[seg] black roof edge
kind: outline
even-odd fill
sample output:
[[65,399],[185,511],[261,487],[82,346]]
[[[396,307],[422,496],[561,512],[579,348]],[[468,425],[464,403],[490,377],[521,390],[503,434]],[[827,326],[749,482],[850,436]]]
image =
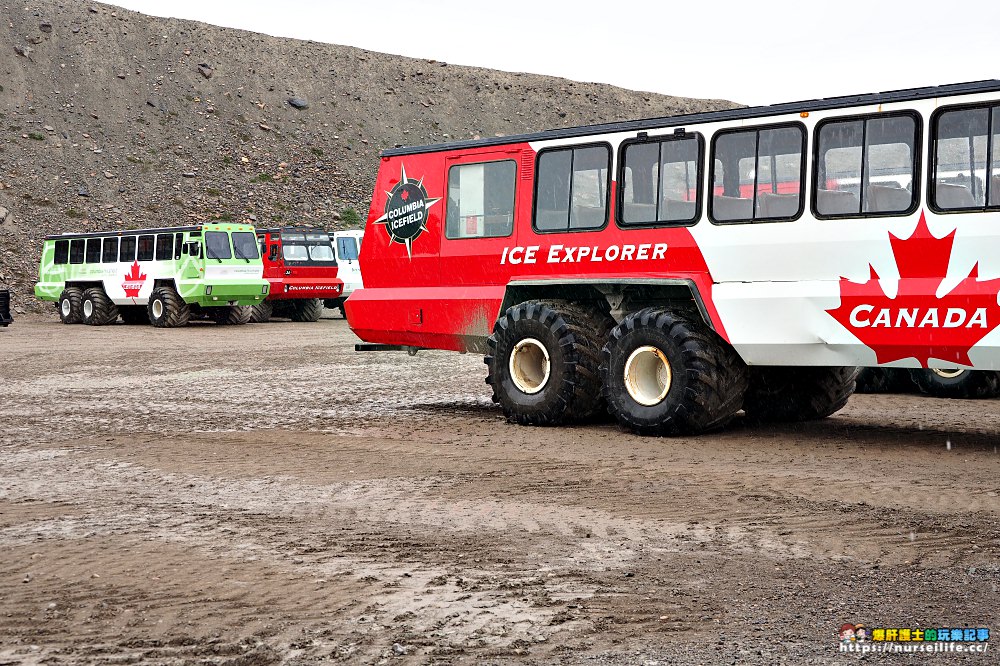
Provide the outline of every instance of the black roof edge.
[[842,96],[776,104],[772,105],[722,110],[656,118],[572,127],[518,135],[480,139],[473,139],[418,146],[406,146],[382,150],[380,157],[389,157],[478,147],[497,146],[516,143],[588,136],[589,135],[636,131],[692,124],[744,119],[865,105],[916,100],[1000,90],[1000,80],[989,80],[906,89],[876,93]]
[[[201,230],[203,225],[186,225],[188,226],[160,228],[136,229],[127,229],[113,230],[98,232],[88,232],[56,234],[44,236],[44,240],[75,239],[79,238],[106,237],[158,233]],[[215,222],[208,222],[205,224],[218,224]]]
[[255,227],[256,233],[295,232],[301,232],[324,233],[330,234],[331,232],[324,228],[297,226],[285,226],[281,227]]

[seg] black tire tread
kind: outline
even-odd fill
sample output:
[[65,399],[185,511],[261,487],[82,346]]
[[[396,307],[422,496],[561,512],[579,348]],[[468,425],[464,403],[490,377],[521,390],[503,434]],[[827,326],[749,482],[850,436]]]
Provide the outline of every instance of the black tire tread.
[[271,320],[273,312],[273,301],[265,300],[252,306],[251,305],[252,311],[250,321],[252,323],[265,323]]
[[783,367],[751,367],[751,378],[744,405],[744,410],[749,420],[755,422],[791,422],[823,419],[835,413],[844,407],[855,390],[858,367]]
[[[191,308],[172,287],[155,287],[151,294],[147,310],[148,317],[153,326],[159,328],[171,328],[187,326],[191,316]],[[158,297],[163,301],[165,310],[164,315],[159,322],[155,321],[152,312],[152,304]]]
[[209,316],[212,320],[218,324],[228,326],[244,325],[251,321],[253,306],[247,306],[220,306],[208,308]]
[[309,299],[299,299],[294,302],[294,306],[291,313],[291,320],[297,322],[314,322],[319,321],[322,315],[323,305],[322,300],[315,298]]
[[[601,341],[614,323],[610,316],[596,308],[564,300],[525,301],[510,307],[496,322],[493,333],[487,341],[489,351],[483,359],[489,370],[485,381],[493,390],[492,401],[501,405],[508,420],[525,425],[554,425],[584,420],[593,417],[602,407],[599,371],[599,357]],[[506,404],[501,398],[502,386],[501,374],[495,366],[498,343],[497,336],[506,335],[513,323],[522,319],[534,319],[546,327],[553,333],[566,356],[567,379],[560,388],[555,403],[547,413],[526,413]]]
[[[746,366],[732,347],[706,326],[694,309],[683,307],[650,307],[629,314],[611,332],[609,341],[602,351],[601,375],[604,380],[602,390],[616,418],[623,427],[642,435],[678,435],[703,433],[725,427],[741,408],[748,380]],[[618,397],[612,395],[612,383],[608,381],[613,346],[638,327],[655,327],[664,332],[681,350],[684,366],[673,371],[683,372],[686,379],[684,393],[674,413],[663,422],[653,425],[639,421],[625,409],[613,409]]]
[[101,326],[109,324],[116,321],[119,315],[118,309],[112,301],[101,287],[91,287],[84,291],[81,305],[89,300],[92,304],[93,309],[90,317],[83,316],[83,324],[94,326]]
[[928,369],[915,369],[910,371],[910,376],[921,392],[935,397],[963,399],[985,399],[994,398],[1000,395],[1000,371],[970,370],[962,375],[960,381],[945,382],[937,375]]
[[[56,303],[56,307],[63,324],[78,324],[82,323],[82,310],[83,290],[78,287],[66,287],[61,293],[59,299]],[[64,299],[68,299],[71,304],[71,311],[69,317],[63,317],[61,305]]]

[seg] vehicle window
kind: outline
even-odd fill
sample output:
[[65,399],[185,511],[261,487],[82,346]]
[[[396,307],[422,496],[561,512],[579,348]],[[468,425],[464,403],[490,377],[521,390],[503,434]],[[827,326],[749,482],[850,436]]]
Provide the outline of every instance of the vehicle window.
[[118,261],[118,251],[119,239],[116,237],[103,239],[102,258],[102,263],[112,263]]
[[277,260],[278,256],[278,244],[271,244],[269,247],[268,258],[271,262]]
[[138,261],[148,261],[153,260],[154,254],[154,248],[155,236],[151,235],[143,235],[138,237]]
[[828,121],[820,125],[817,131],[818,153],[815,200],[816,214],[830,216],[844,216],[902,212],[910,209],[914,201],[915,146],[917,139],[917,127],[915,119],[910,115],[880,116],[866,118]]
[[343,261],[352,261],[358,259],[358,247],[354,237],[346,236],[337,238],[337,250],[338,258]]
[[538,160],[534,209],[534,228],[538,231],[565,231],[602,228],[607,222],[607,199],[611,158],[610,148],[606,146],[593,146],[589,147],[548,150],[541,153]]
[[717,134],[713,144],[713,194],[710,205],[710,218],[716,222],[742,222],[795,219],[800,213],[802,199],[802,165],[805,148],[805,131],[799,126],[759,128]]
[[332,248],[329,244],[313,245],[308,246],[308,251],[310,260],[327,262],[334,261],[334,254]]
[[181,258],[183,246],[183,233],[176,233],[174,237],[174,259],[178,260]]
[[235,257],[243,259],[257,259],[260,257],[255,235],[250,232],[232,232],[232,241]]
[[623,153],[624,173],[624,194],[620,222],[625,225],[682,224],[695,221],[698,216],[697,206],[701,163],[700,142],[696,136],[688,138],[627,145]]
[[121,240],[119,251],[119,260],[123,262],[131,262],[135,261],[136,255],[136,236],[123,236]]
[[516,165],[514,161],[502,161],[485,163],[454,165],[449,169],[448,184],[448,203],[446,217],[446,237],[450,239],[510,236],[513,230]]
[[101,239],[97,238],[86,239],[86,257],[85,259],[86,263],[100,263],[101,257]]
[[73,239],[70,244],[70,264],[80,264],[84,263],[85,253],[85,239]]
[[303,245],[284,244],[282,247],[283,258],[287,261],[308,261],[308,249]]
[[997,150],[1000,145],[1000,107],[987,107],[950,110],[943,112],[935,118],[933,132],[934,175],[931,186],[931,201],[935,208],[943,210],[971,210],[1000,205],[1000,157]]
[[226,232],[216,231],[210,231],[205,233],[206,256],[210,259],[230,259],[232,256],[230,245],[229,236]]
[[158,234],[156,238],[155,259],[158,261],[171,260],[173,255],[173,234]]
[[54,264],[60,265],[69,263],[69,240],[56,240],[54,246]]

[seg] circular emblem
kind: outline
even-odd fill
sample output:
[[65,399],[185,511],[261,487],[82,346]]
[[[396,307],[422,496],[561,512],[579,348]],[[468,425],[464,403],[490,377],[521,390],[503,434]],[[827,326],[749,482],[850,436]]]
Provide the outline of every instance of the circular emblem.
[[428,211],[441,198],[429,198],[423,184],[423,179],[416,180],[408,178],[404,168],[401,168],[401,180],[387,193],[387,198],[383,215],[373,223],[385,225],[390,242],[404,244],[408,254],[412,259],[412,244],[427,228],[426,224]]

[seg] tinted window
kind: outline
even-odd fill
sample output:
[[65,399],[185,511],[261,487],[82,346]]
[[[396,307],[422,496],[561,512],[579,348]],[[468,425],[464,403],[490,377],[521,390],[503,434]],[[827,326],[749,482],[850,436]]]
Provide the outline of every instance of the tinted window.
[[516,166],[514,161],[456,165],[449,168],[446,237],[450,239],[485,237],[508,237],[513,231],[514,198]]
[[592,147],[548,150],[541,153],[538,160],[534,209],[534,228],[539,231],[563,231],[600,228],[607,222],[607,200],[611,156],[609,146],[594,146]]
[[131,262],[135,261],[136,255],[136,236],[125,236],[121,238],[119,253],[119,260],[123,262]]
[[802,164],[805,146],[805,132],[799,125],[790,127],[762,128],[718,134],[713,143],[713,194],[710,206],[710,217],[717,222],[743,222],[794,218],[799,214],[802,198]]
[[102,259],[103,263],[112,263],[118,261],[118,251],[119,239],[116,237],[103,239]]
[[232,255],[229,238],[227,232],[210,231],[205,233],[206,254],[207,258],[216,259],[230,259]]
[[260,257],[255,235],[250,232],[234,232],[232,235],[232,241],[235,257],[243,259],[256,259]]
[[56,240],[54,246],[54,264],[67,264],[69,260],[69,240]]
[[158,234],[156,237],[155,259],[158,261],[169,260],[173,258],[173,234]]
[[621,217],[622,224],[631,225],[686,223],[695,221],[698,215],[697,204],[700,185],[700,142],[696,136],[688,138],[626,145],[623,155],[623,191]]
[[340,260],[352,261],[358,259],[358,247],[354,237],[346,236],[337,238],[337,253]]
[[86,263],[100,263],[101,257],[101,239],[97,238],[86,239]]
[[138,237],[138,261],[149,261],[153,259],[154,255],[154,243],[155,237],[152,235],[143,235]]
[[174,259],[178,260],[181,258],[183,246],[183,235],[184,234],[180,233],[175,234],[174,247]]
[[1000,205],[1000,118],[1000,107],[982,108],[951,109],[935,117],[933,132],[934,174],[931,187],[931,200],[936,208],[944,210],[973,210]]
[[81,264],[84,262],[85,250],[85,239],[75,239],[71,241],[70,248],[70,264]]
[[818,153],[815,201],[816,212],[821,215],[853,215],[903,212],[911,208],[914,201],[915,148],[917,140],[917,124],[913,117],[907,115],[881,116],[826,122],[820,125],[817,132]]

